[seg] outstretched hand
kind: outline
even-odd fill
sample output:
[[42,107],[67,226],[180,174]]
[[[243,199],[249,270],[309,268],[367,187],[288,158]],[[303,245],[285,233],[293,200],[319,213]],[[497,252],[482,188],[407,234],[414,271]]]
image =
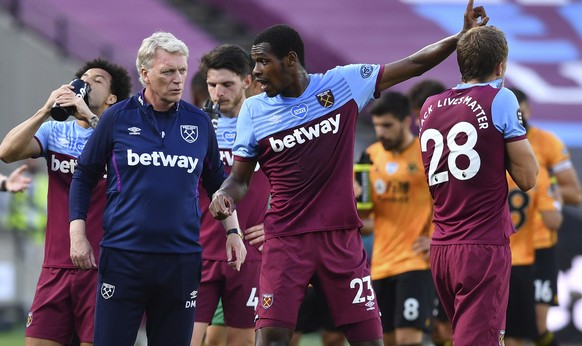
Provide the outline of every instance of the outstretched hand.
[[472,28],[480,26],[485,26],[489,20],[489,19],[483,6],[473,7],[474,0],[469,0],[466,10],[464,14],[464,23],[462,33],[466,32]]
[[18,192],[26,190],[29,186],[31,182],[31,178],[26,176],[25,173],[29,167],[26,165],[21,165],[16,169],[12,172],[9,175],[6,179],[6,191],[11,192]]
[[244,245],[242,237],[235,233],[227,235],[226,247],[227,261],[229,266],[238,271],[240,271],[240,269],[245,260],[247,252],[245,245]]

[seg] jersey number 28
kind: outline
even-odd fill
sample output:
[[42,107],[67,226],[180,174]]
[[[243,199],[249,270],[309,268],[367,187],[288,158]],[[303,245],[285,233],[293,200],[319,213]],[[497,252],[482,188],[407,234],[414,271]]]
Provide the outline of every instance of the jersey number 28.
[[[477,173],[481,166],[481,160],[479,154],[474,149],[477,142],[477,132],[474,126],[467,122],[459,122],[452,127],[446,135],[446,142],[442,133],[435,129],[428,129],[423,132],[420,139],[422,152],[428,152],[428,142],[432,140],[434,143],[434,151],[429,164],[428,177],[428,182],[430,186],[443,183],[449,181],[449,171],[457,180],[467,180],[473,178]],[[444,151],[444,144],[447,145],[449,152],[447,159],[448,171],[436,172],[438,166]],[[466,156],[469,161],[468,167],[463,169],[458,167],[456,159],[461,156]],[[467,139],[464,143],[458,144],[456,139],[459,134],[465,134]]]

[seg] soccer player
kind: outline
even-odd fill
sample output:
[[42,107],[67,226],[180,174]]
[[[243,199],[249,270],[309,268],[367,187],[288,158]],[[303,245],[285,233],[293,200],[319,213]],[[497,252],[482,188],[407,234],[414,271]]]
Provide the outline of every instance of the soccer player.
[[[415,120],[412,126],[413,133],[418,133],[419,116],[422,106],[428,97],[434,95],[438,94],[446,90],[445,85],[436,80],[430,79],[426,79],[417,83],[409,90],[408,95],[410,101],[413,118]],[[431,339],[435,346],[451,346],[452,333],[451,328],[451,324],[435,291],[433,292],[433,308],[432,331]]]
[[329,312],[329,308],[325,299],[322,294],[318,293],[314,287],[310,285],[306,290],[305,295],[298,312],[297,324],[289,344],[291,346],[299,346],[303,335],[308,333],[319,332],[321,339],[321,346],[343,346],[345,343],[345,336],[334,324]]
[[508,198],[508,203],[516,233],[510,237],[510,245],[512,257],[512,261],[507,318],[506,336],[505,341],[506,346],[523,346],[526,340],[534,341],[538,336],[536,321],[534,291],[533,265],[535,260],[534,237],[537,219],[541,220],[545,227],[556,233],[562,222],[562,216],[551,191],[551,183],[549,174],[547,170],[541,169],[534,188],[526,192],[519,189],[513,180],[508,176],[509,189]]
[[[570,159],[570,155],[566,146],[553,134],[530,124],[531,110],[527,95],[522,91],[516,88],[510,88],[516,96],[523,114],[524,122],[527,132],[527,136],[537,157],[541,169],[549,171],[551,179],[557,186],[557,193],[561,196],[564,204],[578,206],[582,201],[582,195],[578,176]],[[547,330],[547,316],[550,306],[557,306],[557,282],[558,276],[557,247],[558,235],[556,231],[548,228],[540,218],[535,218],[535,224],[534,245],[536,249],[534,268],[534,276],[537,328],[539,335],[537,339],[537,344],[545,346],[557,346],[553,333]]]
[[[201,178],[205,190],[211,193],[218,189],[225,177],[213,127],[207,114],[181,99],[187,75],[188,47],[171,33],[157,32],[143,40],[137,55],[136,66],[144,89],[134,96],[119,103],[105,112],[94,134],[88,141],[78,161],[71,186],[70,213],[70,231],[74,254],[85,241],[85,220],[92,189],[107,167],[107,199],[103,220],[104,235],[101,244],[97,301],[95,317],[95,346],[133,345],[143,314],[147,317],[146,328],[149,345],[188,345],[191,339],[201,271],[201,246],[199,242],[200,212],[198,206],[198,183]],[[235,215],[225,220],[227,260],[238,271],[244,261],[246,252]],[[82,269],[95,266],[91,251],[88,257],[73,257],[73,262]]]
[[508,48],[504,33],[491,25],[471,29],[458,41],[457,57],[462,83],[453,88],[427,99],[420,112],[420,138],[423,162],[434,204],[434,231],[430,248],[430,260],[433,280],[444,308],[452,324],[453,346],[502,344],[505,331],[505,314],[507,306],[511,261],[509,238],[514,232],[508,207],[506,169],[521,190],[527,191],[534,186],[539,167],[522,125],[518,102],[512,92],[502,86],[507,60]]
[[191,89],[191,94],[192,104],[197,107],[202,109],[210,97],[208,93],[205,76],[202,71],[197,71],[193,78],[192,77],[190,85]]
[[[205,190],[201,186],[200,205],[202,212],[200,234],[200,242],[204,249],[202,256],[203,266],[192,341],[191,345],[200,346],[202,342],[206,328],[212,320],[220,298],[224,317],[224,323],[227,327],[227,345],[254,345],[254,319],[258,298],[257,293],[261,261],[260,243],[254,246],[247,243],[247,254],[244,267],[240,273],[231,270],[228,265],[224,247],[224,239],[215,235],[220,233],[221,224],[214,219],[208,210],[210,201]],[[237,118],[246,96],[246,91],[251,85],[250,65],[251,61],[249,54],[239,46],[226,44],[217,47],[202,56],[199,69],[205,78],[212,103],[219,105],[221,115],[218,119],[217,136],[220,153],[227,172],[233,164],[232,147],[237,133],[236,128]],[[263,232],[263,222],[268,206],[270,191],[268,179],[259,168],[254,176],[250,191],[238,204],[237,211],[240,227],[247,233]]]
[[287,25],[274,25],[256,35],[251,50],[251,55],[256,64],[253,72],[264,93],[245,100],[237,124],[237,135],[233,149],[235,161],[230,175],[213,197],[209,210],[219,219],[229,216],[246,193],[257,162],[269,178],[272,199],[265,220],[265,239],[260,282],[256,345],[288,344],[297,320],[297,313],[310,279],[314,276],[328,303],[334,323],[341,328],[351,345],[378,345],[382,343],[382,330],[366,257],[358,230],[362,225],[357,214],[353,188],[353,155],[357,114],[370,100],[389,87],[429,70],[453,52],[459,39],[467,30],[488,20],[482,7],[473,8],[473,1],[469,1],[462,31],[458,34],[444,39],[404,59],[384,65],[359,64],[337,67],[323,74],[308,74],[305,67],[303,42],[299,34]]
[[412,134],[410,106],[407,96],[397,92],[389,92],[373,103],[370,112],[377,142],[368,147],[360,159],[360,163],[371,163],[370,178],[372,189],[372,209],[359,211],[361,218],[367,218],[372,212],[374,223],[374,241],[371,268],[371,274],[382,321],[385,345],[421,345],[424,331],[430,326],[433,290],[428,260],[428,240],[432,232],[432,200],[425,177],[420,152],[420,144],[418,138]]
[[[79,271],[71,257],[83,255],[77,252],[71,253],[69,249],[71,242],[68,231],[68,213],[69,189],[78,158],[88,139],[94,131],[89,122],[96,124],[95,119],[99,119],[104,111],[114,104],[128,97],[131,89],[131,80],[127,71],[122,67],[101,59],[86,62],[75,75],[90,85],[91,89],[88,95],[88,104],[73,93],[71,85],[63,85],[51,93],[44,105],[33,116],[10,131],[0,145],[0,156],[6,163],[29,158],[45,157],[49,174],[46,236],[44,261],[32,306],[28,315],[25,345],[69,345],[73,334],[77,334],[82,345],[91,345],[93,341],[95,302],[95,288],[97,284],[97,271],[94,265],[86,266],[84,271]],[[103,235],[102,217],[105,204],[105,179],[99,176],[87,216],[89,224],[86,234],[88,241],[81,251],[96,250]],[[64,107],[75,107],[74,120],[69,122],[48,121],[51,109],[55,102]]]

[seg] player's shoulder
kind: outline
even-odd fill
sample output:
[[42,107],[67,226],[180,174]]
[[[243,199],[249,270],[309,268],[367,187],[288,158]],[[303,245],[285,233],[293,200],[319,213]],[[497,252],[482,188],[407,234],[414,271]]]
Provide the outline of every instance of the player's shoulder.
[[379,70],[380,65],[374,64],[350,64],[344,65],[337,66],[327,71],[323,74],[314,74],[310,76],[317,78],[324,79],[322,80],[341,77],[347,79],[359,79],[364,80],[369,78],[373,76],[375,71]]
[[281,105],[285,103],[279,95],[272,97],[268,97],[265,92],[246,98],[242,106],[240,111],[239,116],[249,112],[252,110],[253,115],[262,114],[266,114],[270,112],[270,109],[277,110]]
[[497,88],[493,86],[490,85],[490,88],[494,91],[492,92],[496,92],[495,96],[495,100],[502,102],[505,104],[515,105],[519,105],[518,101],[514,93],[509,89],[505,87],[501,87]]
[[383,146],[381,142],[378,141],[373,143],[367,147],[366,151],[370,156],[374,156],[380,154],[381,154],[385,151]]
[[557,135],[556,136],[553,132],[534,126],[530,126],[527,132],[531,131],[533,136],[534,135],[540,138],[541,140],[546,141],[550,141],[556,143],[560,143],[562,142]]
[[187,117],[191,117],[197,120],[201,121],[205,123],[211,124],[211,120],[209,115],[205,112],[199,108],[188,102],[180,99],[178,106],[178,111],[183,115]]

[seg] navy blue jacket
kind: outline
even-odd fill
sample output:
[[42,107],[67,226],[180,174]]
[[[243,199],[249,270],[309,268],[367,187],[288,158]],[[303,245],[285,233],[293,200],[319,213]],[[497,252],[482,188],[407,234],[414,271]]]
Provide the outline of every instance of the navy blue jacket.
[[198,201],[198,182],[201,177],[203,185],[210,195],[218,189],[226,177],[217,144],[216,136],[211,122],[207,114],[185,101],[179,101],[169,113],[156,113],[150,105],[145,103],[140,92],[135,96],[114,105],[105,112],[79,158],[71,186],[69,206],[71,220],[86,218],[91,192],[101,175],[107,170],[107,202],[103,218],[104,236],[100,246],[124,250],[153,253],[195,253],[203,251],[199,242],[200,212]]

